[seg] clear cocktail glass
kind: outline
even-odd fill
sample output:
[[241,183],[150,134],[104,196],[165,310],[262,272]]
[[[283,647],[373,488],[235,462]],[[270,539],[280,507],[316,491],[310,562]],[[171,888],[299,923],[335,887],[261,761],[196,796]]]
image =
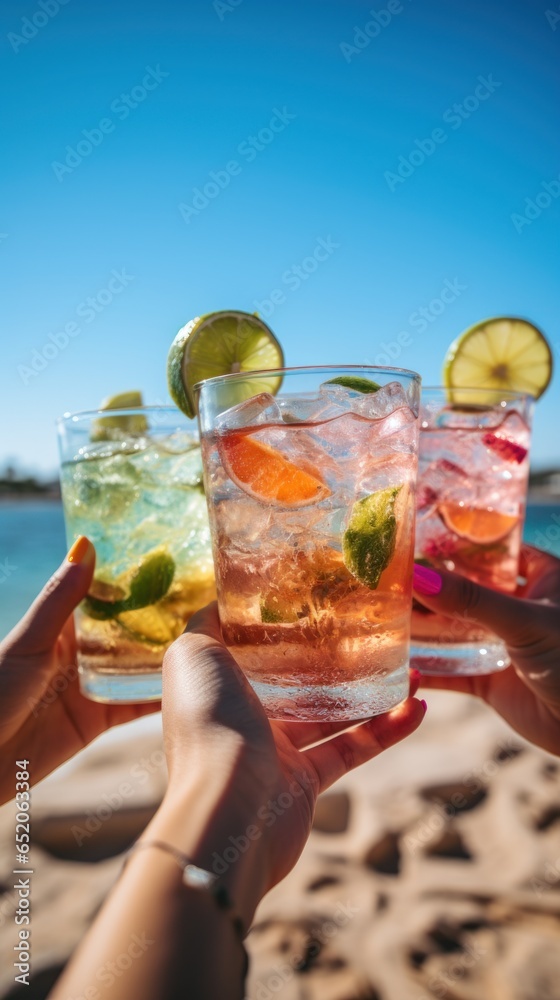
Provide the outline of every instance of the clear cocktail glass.
[[[414,372],[365,366],[341,366],[244,373],[212,378],[196,386],[207,499],[209,508],[220,617],[226,643],[256,691],[270,718],[297,720],[353,720],[385,712],[407,696],[418,415],[420,379]],[[262,389],[282,380],[282,393],[274,396]]]
[[[530,433],[533,404],[531,396],[501,390],[467,389],[457,390],[423,387],[421,404],[416,535],[416,560],[429,566],[447,568],[495,590],[511,593],[516,590],[528,482]],[[412,618],[411,665],[427,674],[484,674],[504,669],[510,663],[503,642],[473,621],[439,615],[414,602]]]
[[75,613],[80,681],[82,692],[93,700],[105,702],[146,702],[161,698],[161,664],[166,647],[182,632],[189,616],[215,596],[214,579],[197,425],[174,407],[156,406],[122,410],[98,411],[64,415],[58,422],[62,493],[68,544],[81,534],[87,535],[96,547],[95,577],[88,596]]

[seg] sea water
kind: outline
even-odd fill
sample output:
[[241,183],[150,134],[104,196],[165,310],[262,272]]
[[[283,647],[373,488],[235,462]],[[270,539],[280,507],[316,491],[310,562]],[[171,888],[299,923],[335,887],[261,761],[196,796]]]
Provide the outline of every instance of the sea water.
[[[44,584],[62,560],[66,552],[64,522],[61,504],[54,501],[32,500],[0,502],[0,637],[5,636],[27,609]],[[532,504],[528,505],[524,534],[525,540],[560,557],[560,502],[548,504]]]

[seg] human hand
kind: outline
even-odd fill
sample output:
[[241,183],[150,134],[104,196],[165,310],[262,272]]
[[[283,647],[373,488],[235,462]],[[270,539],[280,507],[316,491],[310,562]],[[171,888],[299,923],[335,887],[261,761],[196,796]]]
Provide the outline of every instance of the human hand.
[[[422,680],[423,687],[461,691],[480,697],[490,705],[522,736],[551,753],[560,755],[560,560],[531,546],[524,546],[521,553],[520,574],[526,581],[513,597],[481,586],[459,575],[415,567],[414,596],[429,609],[446,615],[467,618],[488,628],[505,642],[512,665],[500,672],[479,676],[425,676]],[[439,593],[426,594],[426,580],[429,590],[439,586],[437,578],[442,581]]]
[[[221,874],[226,867],[232,895],[244,911],[247,925],[259,898],[290,871],[300,854],[310,833],[317,796],[343,775],[414,732],[424,716],[425,705],[411,697],[391,711],[348,729],[349,723],[294,723],[269,721],[254,692],[223,642],[215,603],[194,615],[185,633],[166,652],[163,671],[163,729],[169,772],[169,788],[160,815],[146,831],[145,838],[155,836],[170,840],[202,866]],[[193,839],[197,811],[209,819],[200,823],[201,834]],[[236,842],[243,857],[230,864],[231,848]],[[328,742],[312,746],[328,737]]]
[[0,802],[6,801],[15,795],[14,766],[16,759],[29,759],[31,780],[35,783],[86,745],[106,729],[160,709],[159,704],[139,705],[105,705],[88,700],[80,693],[76,660],[76,645],[72,613],[89,590],[95,566],[95,549],[86,537],[80,537],[73,546],[62,564],[45,586],[23,618],[0,644]]
[[[253,690],[223,642],[215,603],[194,615],[186,632],[169,647],[163,663],[163,727],[170,782],[164,799],[140,839],[141,850],[133,850],[122,876],[54,991],[56,998],[94,994],[100,967],[108,967],[130,948],[130,941],[140,937],[158,945],[148,950],[141,963],[132,962],[116,988],[119,997],[150,998],[154,996],[244,997],[245,955],[238,942],[239,930],[247,931],[261,897],[293,867],[309,835],[317,795],[343,774],[414,731],[423,717],[426,706],[410,697],[393,711],[341,732],[349,723],[330,724],[269,722]],[[207,892],[185,887],[179,868],[185,865],[176,852],[196,865],[219,876],[220,901],[228,894],[234,910],[228,913]]]

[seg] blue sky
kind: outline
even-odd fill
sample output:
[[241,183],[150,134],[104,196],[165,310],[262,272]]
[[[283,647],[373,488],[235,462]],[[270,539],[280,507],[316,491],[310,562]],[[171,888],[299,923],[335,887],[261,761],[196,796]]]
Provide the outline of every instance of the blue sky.
[[[56,466],[55,417],[64,411],[92,408],[107,394],[141,387],[147,402],[166,401],[165,359],[176,329],[197,313],[223,308],[259,309],[280,338],[289,364],[381,362],[388,352],[396,364],[420,371],[428,384],[438,383],[446,346],[475,320],[503,313],[529,317],[560,347],[558,278],[560,197],[547,197],[542,183],[560,179],[560,21],[534,2],[407,0],[375,3],[289,0],[271,5],[253,0],[123,1],[66,0],[4,0],[1,30],[3,93],[9,95],[3,120],[4,158],[0,243],[4,281],[0,303],[3,349],[0,390],[3,435],[0,462],[13,455],[26,466],[49,471]],[[536,408],[534,466],[559,463],[560,381]],[[530,222],[522,214],[540,191],[542,207]]]

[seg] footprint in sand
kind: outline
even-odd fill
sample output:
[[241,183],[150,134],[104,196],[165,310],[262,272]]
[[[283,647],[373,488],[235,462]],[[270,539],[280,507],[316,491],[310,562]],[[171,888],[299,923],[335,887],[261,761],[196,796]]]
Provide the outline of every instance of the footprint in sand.
[[33,824],[32,833],[33,845],[40,847],[51,856],[61,860],[88,863],[102,861],[120,854],[129,848],[147,826],[156,809],[156,805],[147,807],[112,810],[108,808],[104,811],[66,815],[62,814],[38,817]]
[[351,806],[349,795],[345,792],[336,792],[321,795],[317,801],[313,824],[313,829],[318,832],[330,834],[344,834],[349,827]]

